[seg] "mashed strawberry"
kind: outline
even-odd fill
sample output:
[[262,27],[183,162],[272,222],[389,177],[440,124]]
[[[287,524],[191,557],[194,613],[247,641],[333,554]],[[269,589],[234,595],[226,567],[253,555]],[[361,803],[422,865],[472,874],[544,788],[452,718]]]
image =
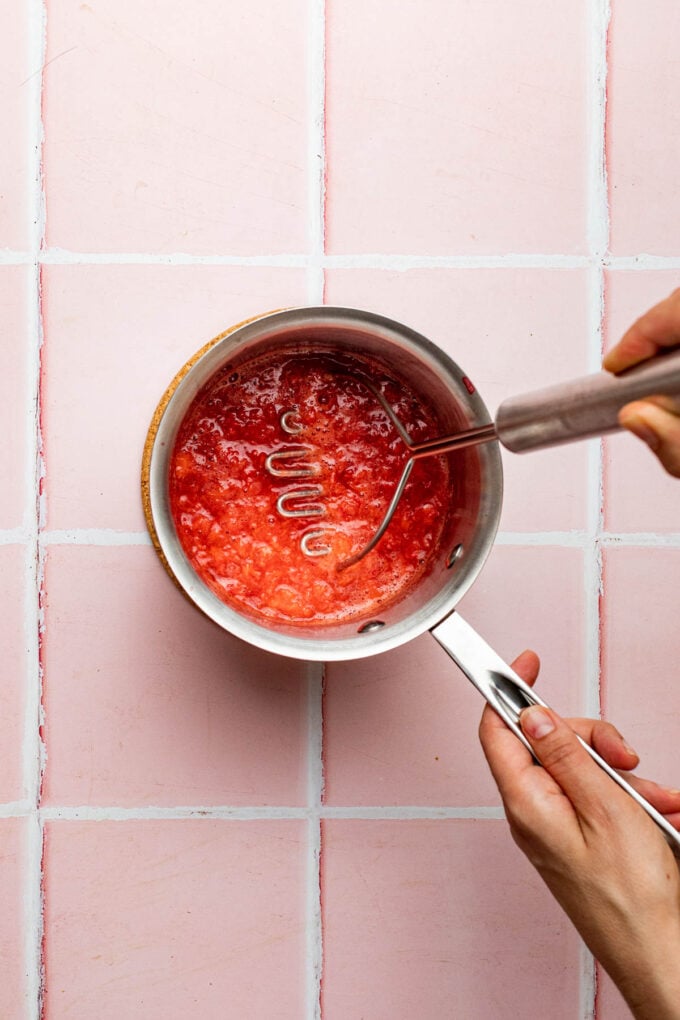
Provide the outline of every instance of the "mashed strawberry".
[[324,625],[368,616],[403,596],[425,572],[438,541],[451,498],[447,458],[438,457],[417,461],[392,523],[376,548],[364,560],[342,571],[336,568],[369,540],[381,522],[406,460],[406,447],[374,395],[360,380],[367,377],[387,398],[414,441],[432,437],[442,431],[433,412],[406,387],[372,365],[315,352],[284,352],[223,369],[200,391],[179,429],[171,460],[170,491],[172,515],[183,549],[199,575],[223,601],[260,622]]

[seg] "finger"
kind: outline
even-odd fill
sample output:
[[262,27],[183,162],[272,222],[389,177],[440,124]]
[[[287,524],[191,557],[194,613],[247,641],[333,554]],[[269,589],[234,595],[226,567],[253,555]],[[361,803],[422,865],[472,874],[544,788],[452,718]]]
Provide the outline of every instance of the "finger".
[[680,828],[680,791],[663,786],[647,779],[624,773],[625,780],[638,792],[658,811],[667,817],[676,828]]
[[[502,797],[507,789],[509,781],[528,769],[533,769],[533,760],[531,754],[506,725],[499,715],[487,704],[482,715],[479,730],[480,741],[486,758]],[[532,651],[526,650],[511,664],[514,670],[528,685],[533,685],[537,678],[540,667],[539,657]]]
[[[565,793],[547,770],[535,767],[534,757],[491,707],[486,705],[480,726],[480,737],[486,758],[499,790],[513,837],[519,846],[537,866],[545,847],[550,845],[552,854],[558,846],[563,846],[566,853],[573,854],[583,841],[576,812]],[[538,675],[540,662],[534,652],[525,652],[513,664],[514,671],[532,686]]]
[[533,686],[535,683],[540,671],[540,660],[536,652],[530,649],[526,649],[511,663],[511,667],[528,685]]
[[[540,669],[540,661],[536,653],[531,650],[524,650],[514,661],[510,667],[529,685],[533,686],[538,676]],[[511,735],[517,743],[517,739],[511,732],[498,714],[487,704],[483,713],[480,725],[480,738],[490,729],[492,733],[501,732]]]
[[668,473],[675,477],[680,477],[680,417],[654,403],[643,401],[637,401],[624,407],[619,414],[619,423],[645,442],[656,455]]
[[680,344],[680,287],[668,297],[645,313],[628,329],[619,342],[608,353],[603,361],[603,367],[610,372],[619,372],[657,354],[661,348],[672,347]]
[[675,415],[680,415],[680,397],[675,397],[668,395],[658,395],[654,396],[649,396],[644,398],[644,402],[653,404]]
[[[538,676],[540,669],[540,661],[536,653],[531,650],[525,650],[512,663],[511,667],[528,685],[533,686]],[[498,714],[487,704],[480,725],[480,738],[482,734],[481,727],[484,726],[484,732],[488,727],[495,731],[502,731],[510,734],[514,737]]]
[[587,743],[591,745],[608,764],[617,769],[628,772],[639,764],[639,756],[636,752],[626,741],[619,731],[611,723],[600,720],[576,718],[566,720],[567,724]]
[[622,792],[591,758],[570,726],[550,709],[532,705],[521,713],[520,722],[523,731],[541,764],[569,799],[580,818],[595,821],[606,812],[608,804]]

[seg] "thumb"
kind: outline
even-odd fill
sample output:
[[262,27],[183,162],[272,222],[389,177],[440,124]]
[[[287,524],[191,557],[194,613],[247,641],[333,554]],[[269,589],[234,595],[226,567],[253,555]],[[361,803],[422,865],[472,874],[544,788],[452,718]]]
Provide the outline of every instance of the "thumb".
[[541,765],[552,777],[581,815],[586,816],[593,813],[598,814],[603,797],[612,797],[612,782],[591,758],[567,723],[549,709],[536,705],[523,710],[520,716],[520,725]]
[[639,401],[628,405],[621,410],[619,417],[620,424],[644,441],[657,456],[668,473],[676,477],[680,477],[680,417],[669,410],[650,402]]

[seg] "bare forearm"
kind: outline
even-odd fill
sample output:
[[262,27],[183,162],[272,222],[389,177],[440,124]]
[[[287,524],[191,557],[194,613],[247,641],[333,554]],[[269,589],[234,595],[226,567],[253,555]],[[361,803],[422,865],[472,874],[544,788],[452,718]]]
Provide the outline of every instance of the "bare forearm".
[[672,947],[665,947],[668,951],[647,970],[645,974],[628,975],[623,979],[618,981],[618,986],[636,1020],[680,1020],[680,943]]

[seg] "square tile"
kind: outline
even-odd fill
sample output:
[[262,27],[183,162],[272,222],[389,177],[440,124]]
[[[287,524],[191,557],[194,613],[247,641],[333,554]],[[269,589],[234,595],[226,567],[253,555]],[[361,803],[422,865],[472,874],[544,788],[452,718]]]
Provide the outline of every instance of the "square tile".
[[550,1016],[552,1020],[569,1020],[577,1015],[579,998],[579,943],[576,934],[539,879],[514,846],[504,821],[367,821],[333,820],[324,823],[323,907],[325,924],[323,1003],[324,1020],[364,1017],[379,1020],[407,1017],[432,1020],[453,1016],[476,1020]]
[[628,548],[606,549],[604,563],[603,647],[602,703],[604,715],[617,725],[642,758],[638,773],[676,788],[679,780],[677,750],[680,727],[680,667],[678,663],[678,613],[677,580],[680,569],[680,548]]
[[155,407],[175,374],[194,353],[216,335],[244,318],[305,301],[304,271],[282,269],[194,266],[99,266],[47,266],[44,281],[45,346],[44,355],[44,419],[48,525],[52,528],[113,528],[119,530],[144,530],[140,491],[140,467],[144,441]]
[[30,229],[32,193],[35,186],[31,178],[30,156],[33,143],[33,74],[40,71],[39,66],[31,66],[29,8],[23,0],[4,0],[0,8],[0,107],[2,111],[3,139],[0,151],[0,248],[23,250],[31,246]]
[[[2,665],[0,669],[0,803],[18,801],[24,797],[23,758],[24,723],[24,702],[26,686],[30,681],[27,675],[26,635],[24,628],[24,602],[26,580],[25,571],[26,550],[22,545],[0,546],[0,646],[2,650]],[[37,641],[37,620],[35,626]]]
[[[642,441],[628,434],[616,435],[604,441],[605,527],[612,532],[680,532],[680,485],[677,480],[667,475]],[[680,273],[676,271],[626,271],[617,270],[606,273],[606,347],[613,346],[633,322],[654,305],[669,295],[680,282]]]
[[27,843],[26,820],[17,818],[2,818],[0,822],[0,902],[2,906],[0,913],[0,951],[2,962],[2,980],[0,984],[0,1016],[16,1018],[31,1015],[28,1000],[28,986],[24,948],[26,913],[24,898]]
[[[329,303],[365,308],[401,321],[427,336],[447,353],[472,380],[493,416],[504,399],[587,373],[588,318],[587,276],[582,270],[430,269],[401,272],[373,270],[328,270],[325,300]],[[586,525],[587,448],[579,443],[550,450],[518,455],[503,451],[505,483],[501,529],[511,531],[562,530],[583,529]]]
[[298,805],[306,801],[306,674],[304,664],[263,653],[228,635],[196,610],[170,581],[151,547],[50,547],[46,569],[45,694],[47,761],[44,792],[47,805]]
[[443,0],[394,4],[387,0],[347,0],[330,5],[327,15],[327,53],[328,251],[337,252],[423,253],[582,252],[586,250],[587,65],[589,44],[584,0],[557,0],[548,6],[540,0],[527,0],[519,6],[499,0],[455,5]]
[[610,66],[608,76],[607,129],[611,251],[617,255],[648,253],[671,255],[678,253],[680,224],[680,187],[677,170],[677,140],[680,133],[680,112],[677,101],[678,77],[680,70],[677,42],[680,32],[680,10],[674,0],[653,0],[652,4],[641,4],[636,0],[617,0],[613,3],[609,37]]
[[29,268],[25,266],[6,266],[0,266],[0,340],[2,344],[3,370],[0,376],[0,433],[4,437],[0,449],[0,478],[2,482],[2,499],[0,503],[0,528],[14,528],[20,526],[25,513],[35,514],[35,508],[27,505],[27,482],[32,468],[28,460],[27,441],[32,407],[31,396],[28,391],[28,364],[31,357],[28,324],[29,296]]
[[[325,802],[330,805],[425,805],[480,806],[501,803],[476,735],[484,701],[437,643],[426,635],[400,649],[358,662],[328,664],[324,710]],[[581,552],[576,549],[496,547],[476,583],[461,602],[461,613],[508,663],[527,646],[536,649],[542,658],[541,693],[548,703],[565,715],[584,714],[584,584]]]
[[47,125],[44,154],[47,189],[47,236],[49,245],[81,251],[121,251],[213,253],[279,253],[306,249],[306,84],[305,51],[307,9],[303,0],[289,0],[284,5],[258,0],[244,6],[207,0],[194,7],[150,0],[54,0],[50,3],[43,106]]
[[229,821],[203,820],[56,822],[47,823],[45,864],[46,1020],[95,1016],[100,1020],[199,1017],[203,1020],[222,1020],[225,1016],[298,1020],[304,1013],[304,822]]

